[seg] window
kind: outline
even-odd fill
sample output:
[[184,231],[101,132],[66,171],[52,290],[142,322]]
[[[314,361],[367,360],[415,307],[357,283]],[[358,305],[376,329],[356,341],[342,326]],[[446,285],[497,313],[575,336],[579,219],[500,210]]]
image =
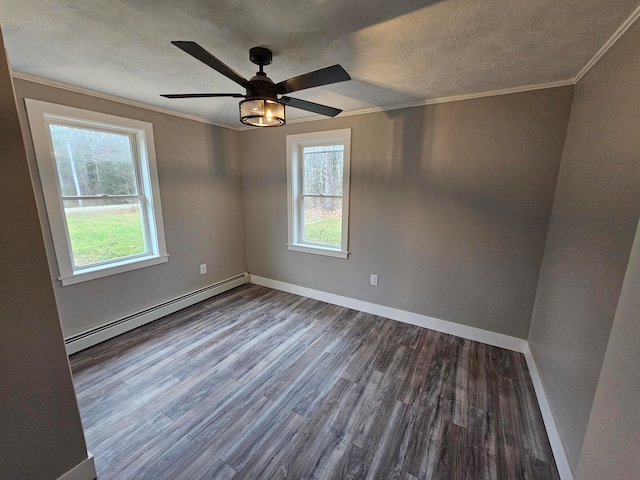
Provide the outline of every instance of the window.
[[161,263],[167,260],[156,167],[152,125],[148,123],[79,109],[26,99],[26,104],[41,182],[62,285],[68,285]]
[[288,204],[289,235],[288,244],[289,250],[346,258],[348,254],[348,216],[350,153],[350,129],[335,130],[287,136]]

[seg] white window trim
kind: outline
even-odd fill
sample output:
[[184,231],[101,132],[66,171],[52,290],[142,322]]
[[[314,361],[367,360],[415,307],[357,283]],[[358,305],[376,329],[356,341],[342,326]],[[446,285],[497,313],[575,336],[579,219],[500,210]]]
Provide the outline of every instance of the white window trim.
[[[41,184],[59,272],[59,279],[64,286],[104,277],[167,262],[168,258],[165,240],[152,123],[29,99],[25,99],[31,133],[33,141]],[[66,226],[64,210],[61,198],[54,153],[46,119],[56,119],[63,120],[73,119],[73,123],[132,134],[137,141],[137,151],[146,161],[139,159],[138,164],[141,186],[144,191],[144,197],[152,199],[146,206],[147,211],[148,229],[150,253],[107,263],[90,266],[74,270],[70,243]]]
[[[288,249],[292,251],[322,255],[346,259],[349,255],[348,246],[348,227],[350,172],[351,128],[291,135],[287,135],[286,139],[287,169],[288,226]],[[300,187],[300,178],[299,171],[301,158],[300,156],[301,148],[307,146],[319,146],[329,144],[344,144],[343,171],[342,217],[341,246],[336,248],[324,245],[317,245],[307,242],[302,242],[300,238],[301,227],[298,222],[301,218]]]

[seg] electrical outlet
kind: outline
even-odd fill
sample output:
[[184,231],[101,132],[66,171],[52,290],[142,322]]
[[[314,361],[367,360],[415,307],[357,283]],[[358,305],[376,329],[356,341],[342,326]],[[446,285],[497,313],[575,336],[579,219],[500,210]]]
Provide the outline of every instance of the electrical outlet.
[[375,286],[379,285],[378,284],[378,275],[374,274],[371,274],[370,277],[370,285]]
[[202,275],[207,273],[207,265],[205,264],[201,264],[200,267],[200,274]]

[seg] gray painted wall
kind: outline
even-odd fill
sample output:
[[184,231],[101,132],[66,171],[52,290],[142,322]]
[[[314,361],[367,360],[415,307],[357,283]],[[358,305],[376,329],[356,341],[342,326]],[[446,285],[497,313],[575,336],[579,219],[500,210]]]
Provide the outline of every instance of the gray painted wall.
[[[365,115],[341,117],[331,120],[289,125],[282,128],[245,131],[241,132],[248,265],[252,274],[388,306],[522,338],[527,338],[557,177],[571,106],[573,88],[565,87]],[[285,136],[289,134],[350,127],[352,131],[349,260],[287,251],[287,220]],[[379,274],[379,287],[369,286],[369,273]]]
[[[69,91],[22,80],[16,80],[16,89],[27,150],[37,192],[52,275],[65,336],[71,335],[160,303],[247,270],[244,235],[242,183],[239,162],[239,132]],[[58,274],[48,223],[46,217],[23,98],[31,98],[146,121],[153,124],[167,248],[170,256],[167,263],[78,284],[62,287],[56,279]],[[199,267],[203,263],[207,263],[208,273],[200,276]]]
[[2,37],[0,33],[0,150],[2,157],[0,170],[0,307],[0,478],[7,479],[27,478],[48,480],[57,478],[87,458],[86,447],[49,274],[46,255],[15,102]]
[[636,232],[630,260],[626,272],[599,380],[582,450],[581,457],[577,473],[577,480],[623,479],[631,480],[640,478],[640,456],[637,451],[640,441],[640,372],[636,360],[640,358],[640,278],[640,224]]
[[636,22],[627,32],[576,86],[573,108],[561,167],[529,338],[529,342],[573,468],[577,466],[588,420],[640,212],[640,101],[640,23]]

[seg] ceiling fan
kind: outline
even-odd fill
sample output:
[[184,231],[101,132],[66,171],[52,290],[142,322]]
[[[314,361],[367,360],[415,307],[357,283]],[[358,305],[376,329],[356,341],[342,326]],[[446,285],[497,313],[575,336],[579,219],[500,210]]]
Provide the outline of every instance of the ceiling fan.
[[167,98],[190,98],[223,97],[245,98],[239,103],[241,121],[248,125],[264,127],[269,126],[280,126],[285,124],[285,105],[323,115],[335,118],[343,110],[287,96],[285,94],[309,88],[350,80],[349,74],[339,65],[335,65],[294,77],[276,84],[263,71],[264,66],[272,63],[272,53],[269,49],[261,47],[254,47],[249,50],[250,61],[259,66],[259,70],[253,78],[247,80],[195,42],[189,41],[172,41],[171,43],[182,50],[220,73],[245,88],[246,94],[233,93],[162,94]]

